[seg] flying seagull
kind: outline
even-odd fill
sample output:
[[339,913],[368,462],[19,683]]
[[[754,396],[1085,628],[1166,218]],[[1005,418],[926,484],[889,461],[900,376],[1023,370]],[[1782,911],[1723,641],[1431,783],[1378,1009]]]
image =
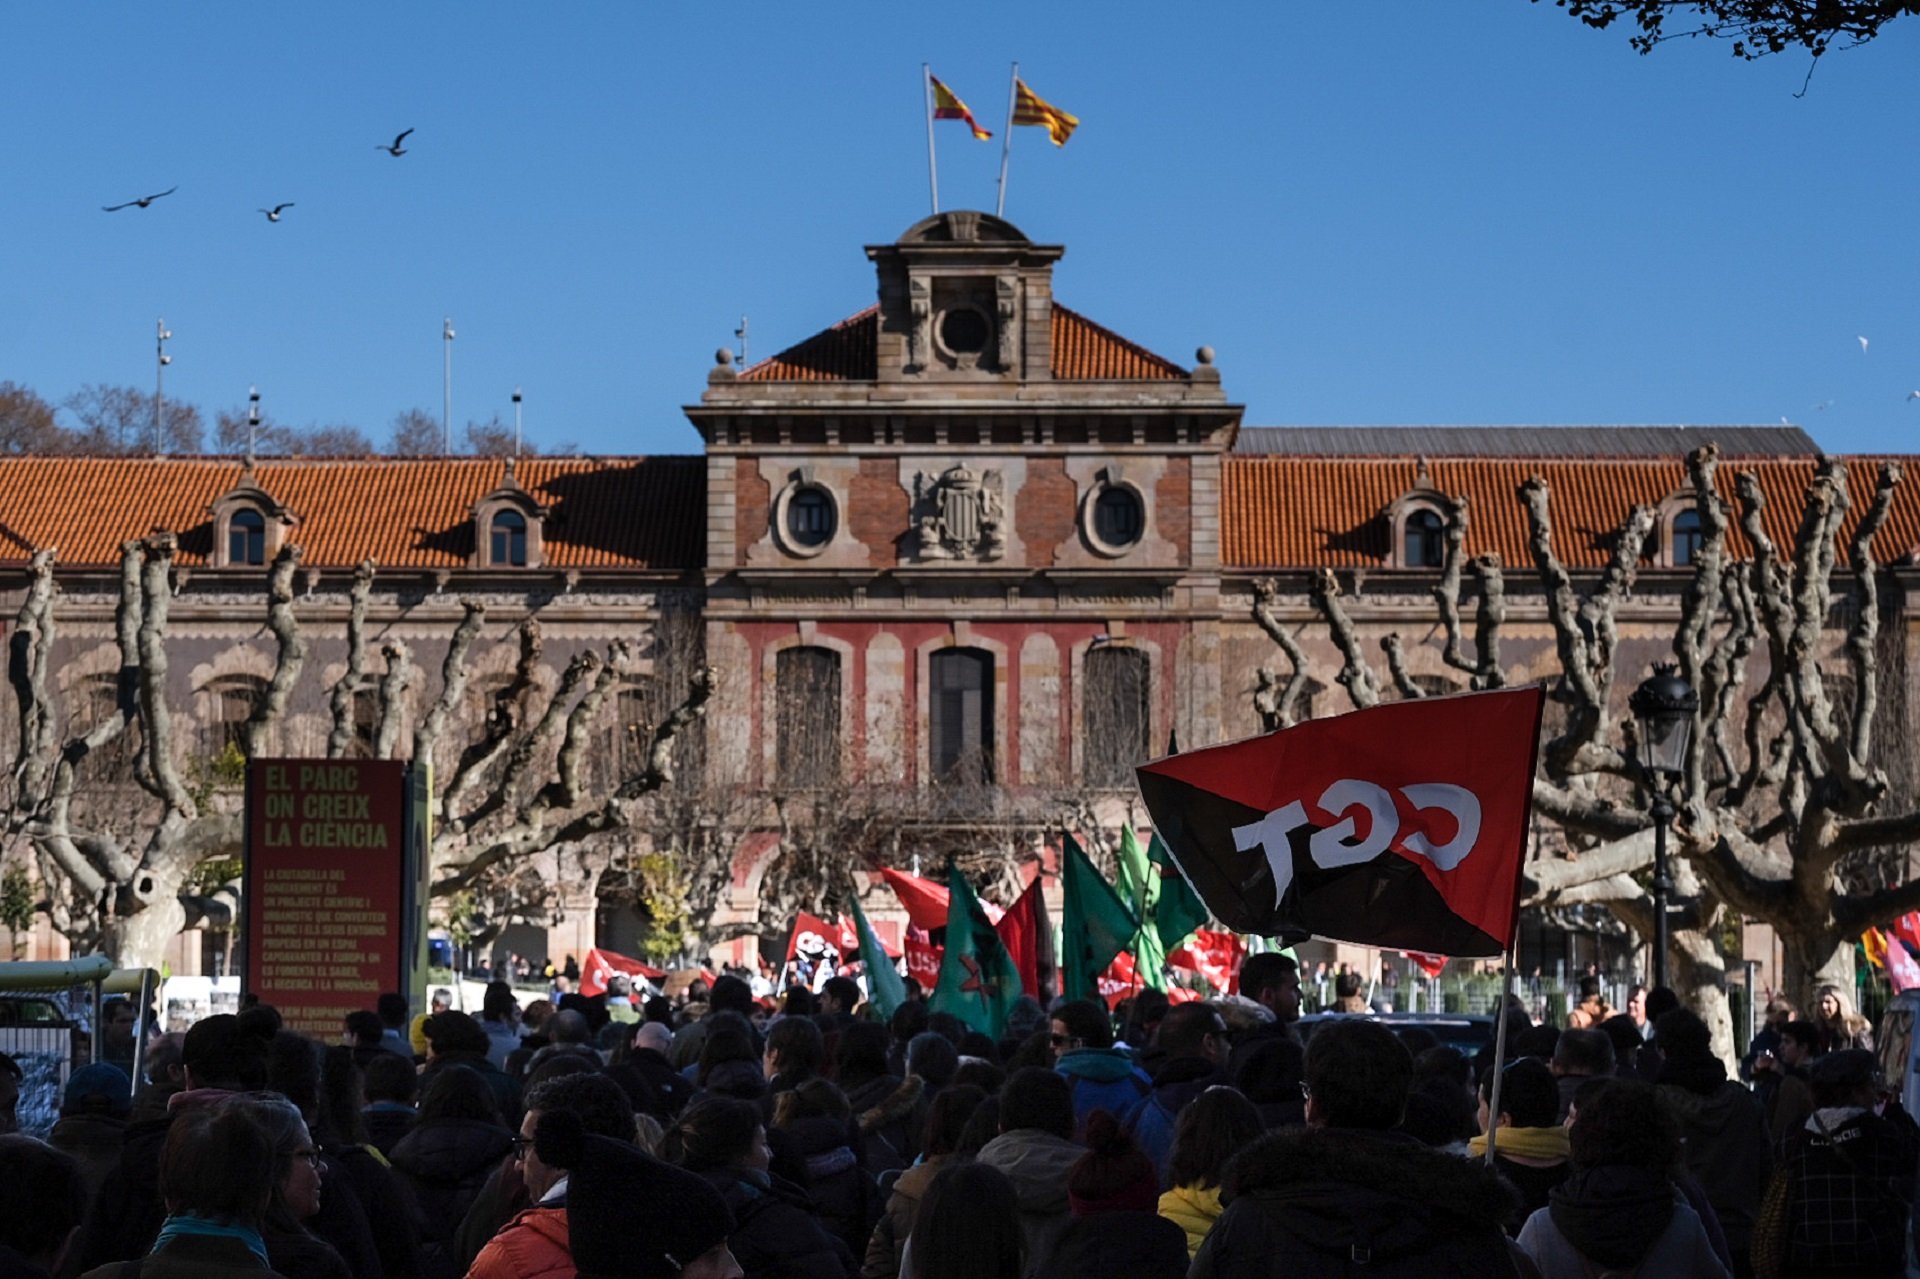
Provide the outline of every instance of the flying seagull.
[[397,135],[391,145],[379,144],[376,149],[380,149],[395,157],[407,154],[402,144],[404,140],[415,130],[410,128]]
[[1864,336],[1858,336],[1857,339],[1864,354],[1867,350],[1869,345],[1869,340]]
[[1908,397],[1906,397],[1909,402],[1916,399],[1920,399],[1920,389],[1909,393]]
[[177,186],[166,191],[140,198],[113,206],[102,206],[102,211],[111,212],[131,207],[147,208],[156,200],[173,193],[178,190]]
[[268,221],[276,223],[281,220],[282,211],[288,208],[294,207],[293,202],[286,202],[277,205],[271,209],[262,208],[258,210],[266,215]]

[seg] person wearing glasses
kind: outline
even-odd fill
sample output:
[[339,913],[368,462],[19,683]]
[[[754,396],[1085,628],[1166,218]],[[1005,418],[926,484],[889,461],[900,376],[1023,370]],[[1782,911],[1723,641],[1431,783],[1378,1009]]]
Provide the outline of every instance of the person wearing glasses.
[[1106,1010],[1091,1000],[1074,1000],[1054,1009],[1050,1023],[1050,1043],[1056,1071],[1067,1078],[1071,1092],[1075,1134],[1082,1133],[1088,1116],[1094,1109],[1104,1109],[1116,1115],[1124,1114],[1151,1092],[1152,1081],[1125,1050],[1113,1046],[1112,1023]]
[[274,1093],[248,1093],[229,1098],[223,1106],[247,1115],[266,1134],[274,1155],[271,1191],[261,1233],[272,1270],[288,1279],[353,1279],[353,1271],[335,1248],[312,1231],[307,1224],[321,1211],[323,1161],[299,1108],[284,1097]]

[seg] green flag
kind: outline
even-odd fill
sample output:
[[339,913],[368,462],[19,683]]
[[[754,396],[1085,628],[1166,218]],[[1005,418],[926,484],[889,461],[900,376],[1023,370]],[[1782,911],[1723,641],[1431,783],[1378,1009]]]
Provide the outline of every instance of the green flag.
[[869,1001],[884,1019],[890,1018],[895,1010],[907,1000],[904,981],[885,952],[862,908],[857,892],[851,896],[852,915],[858,937],[860,956],[866,970]]
[[1015,963],[958,866],[950,868],[945,950],[929,1009],[953,1013],[973,1029],[998,1039],[1005,1029],[1006,1017],[1022,993],[1022,981]]
[[1193,932],[1205,926],[1210,921],[1210,912],[1179,870],[1156,832],[1151,838],[1148,853],[1149,860],[1159,868],[1159,889],[1155,905],[1154,922],[1164,954],[1179,948]]
[[1135,960],[1137,975],[1146,986],[1165,992],[1167,984],[1164,971],[1166,953],[1156,921],[1156,905],[1161,895],[1161,882],[1131,827],[1123,827],[1118,861],[1121,896],[1130,903],[1139,925],[1130,947]]
[[1068,999],[1099,999],[1098,978],[1121,952],[1128,948],[1140,925],[1113,887],[1105,881],[1070,833],[1063,837],[1062,990]]

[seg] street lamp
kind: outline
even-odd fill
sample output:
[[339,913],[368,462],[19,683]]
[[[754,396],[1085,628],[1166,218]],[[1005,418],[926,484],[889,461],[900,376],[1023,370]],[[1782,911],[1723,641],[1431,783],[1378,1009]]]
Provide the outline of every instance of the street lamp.
[[1698,703],[1698,695],[1672,663],[1656,663],[1653,674],[1635,690],[1628,702],[1638,728],[1640,761],[1643,780],[1651,799],[1650,810],[1655,824],[1653,981],[1656,986],[1667,986],[1669,943],[1668,899],[1673,887],[1667,865],[1666,840],[1675,810],[1668,796],[1668,787],[1684,775]]

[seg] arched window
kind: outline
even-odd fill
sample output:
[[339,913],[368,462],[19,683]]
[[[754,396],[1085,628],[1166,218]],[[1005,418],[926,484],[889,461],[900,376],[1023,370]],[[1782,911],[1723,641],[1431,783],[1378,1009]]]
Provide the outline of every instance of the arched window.
[[1124,787],[1132,785],[1134,768],[1150,756],[1150,662],[1147,654],[1137,649],[1107,645],[1088,650],[1082,667],[1083,780],[1089,786]]
[[934,653],[929,662],[929,763],[934,780],[988,781],[992,776],[994,658],[989,652],[971,648],[949,648]]
[[509,566],[524,567],[527,563],[527,521],[520,512],[510,509],[495,511],[490,522],[490,545],[489,564],[493,566]]
[[1405,520],[1403,566],[1413,568],[1442,567],[1444,559],[1444,524],[1439,514],[1428,508],[1420,508],[1411,512]]
[[1674,516],[1671,526],[1671,564],[1676,567],[1691,566],[1703,546],[1705,534],[1698,508],[1688,508],[1679,512]]
[[245,751],[245,726],[266,691],[267,681],[254,676],[237,675],[222,678],[206,687],[202,693],[203,752],[210,759],[218,758],[230,747]]
[[776,720],[776,777],[781,786],[806,788],[823,786],[839,777],[841,675],[839,654],[823,647],[801,646],[777,652],[775,678]]
[[266,527],[264,518],[260,512],[247,506],[233,511],[229,518],[227,562],[231,565],[262,565],[265,561]]

